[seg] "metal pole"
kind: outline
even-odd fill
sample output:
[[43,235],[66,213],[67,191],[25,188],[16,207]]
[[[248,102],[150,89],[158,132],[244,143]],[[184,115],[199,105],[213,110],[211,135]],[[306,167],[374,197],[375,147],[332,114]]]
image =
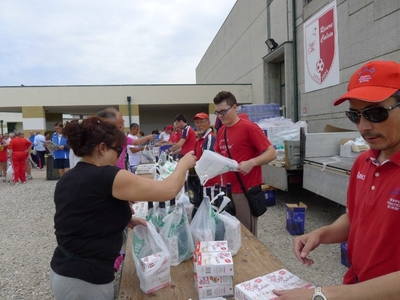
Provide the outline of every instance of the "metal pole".
[[0,120],[1,133],[3,136],[3,120]]
[[131,98],[129,95],[127,98],[128,106],[129,122],[129,127],[132,123],[131,114]]

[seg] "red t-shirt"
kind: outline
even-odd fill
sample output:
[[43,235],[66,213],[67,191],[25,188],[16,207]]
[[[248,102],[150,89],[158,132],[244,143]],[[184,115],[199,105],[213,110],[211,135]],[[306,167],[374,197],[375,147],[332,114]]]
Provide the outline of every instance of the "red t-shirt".
[[399,180],[400,168],[400,152],[396,153],[387,161],[379,165],[374,159],[378,157],[379,151],[369,150],[358,156],[352,167],[349,182],[347,197],[347,208],[350,224],[347,253],[351,266],[343,278],[343,284],[354,284],[356,279],[361,282],[400,270],[400,220],[400,184]]
[[191,127],[188,123],[182,131],[181,139],[185,139],[186,140],[182,147],[181,154],[184,155],[190,151],[193,151],[195,146],[196,138],[196,134],[192,127]]
[[[267,150],[267,149],[271,144],[259,126],[251,121],[241,119],[234,125],[229,127],[224,126],[217,132],[217,138],[214,149],[218,153],[228,158],[224,136],[225,127],[226,129],[227,143],[229,147],[231,158],[235,160],[239,163],[256,157]],[[248,175],[244,176],[239,173],[246,189],[258,185],[262,184],[262,177],[261,166],[255,166]],[[232,193],[243,193],[240,185],[234,172],[228,172],[223,174],[222,173],[223,185],[230,183],[232,184]]]
[[17,137],[13,139],[12,139],[10,143],[8,148],[13,150],[13,152],[16,152],[25,151],[29,149],[32,143],[28,140],[24,138]]
[[[7,147],[6,147],[3,145],[7,143],[4,141],[3,140],[0,144],[0,162],[5,162],[7,159]],[[4,144],[1,143],[5,142],[4,143]]]
[[170,136],[170,140],[169,141],[173,143],[175,143],[179,142],[179,141],[181,137],[181,131],[173,131]]

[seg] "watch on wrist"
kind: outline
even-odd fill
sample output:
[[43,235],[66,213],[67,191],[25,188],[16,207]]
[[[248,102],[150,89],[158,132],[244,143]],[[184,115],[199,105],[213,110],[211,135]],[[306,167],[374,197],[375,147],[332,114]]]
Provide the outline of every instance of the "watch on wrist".
[[312,300],[327,300],[327,299],[322,292],[322,288],[320,287],[316,287],[314,293],[313,298],[312,296]]

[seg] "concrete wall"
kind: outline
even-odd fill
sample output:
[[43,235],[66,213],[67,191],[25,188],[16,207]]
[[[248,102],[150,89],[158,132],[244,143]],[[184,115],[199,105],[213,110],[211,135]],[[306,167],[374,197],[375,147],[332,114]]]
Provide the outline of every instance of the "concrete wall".
[[263,63],[261,59],[268,51],[265,41],[267,38],[267,21],[266,0],[254,0],[248,1],[242,0],[238,0],[203,57],[196,69],[196,84],[223,83],[251,83],[253,87],[253,103],[264,103],[263,86]]
[[[298,37],[298,80],[299,96],[301,100],[301,105],[309,107],[307,116],[300,116],[304,120],[308,120],[309,132],[320,132],[328,124],[349,129],[356,130],[355,126],[344,115],[344,111],[348,109],[348,102],[333,108],[332,101],[346,92],[349,79],[353,72],[368,60],[391,60],[400,61],[400,1],[394,0],[387,1],[369,0],[360,1],[354,0],[337,0],[339,50],[340,84],[332,87],[304,94],[304,73],[303,32],[302,23],[297,27]],[[313,1],[304,8],[302,20],[306,21],[312,14],[331,1]]]

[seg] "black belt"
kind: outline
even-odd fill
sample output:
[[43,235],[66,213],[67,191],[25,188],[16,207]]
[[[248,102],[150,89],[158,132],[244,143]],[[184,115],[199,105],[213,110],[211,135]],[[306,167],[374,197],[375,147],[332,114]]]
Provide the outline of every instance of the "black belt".
[[70,252],[66,250],[63,246],[59,245],[57,246],[58,248],[62,253],[63,254],[68,258],[70,259],[74,257],[75,258],[79,260],[81,260],[83,259],[73,253]]

